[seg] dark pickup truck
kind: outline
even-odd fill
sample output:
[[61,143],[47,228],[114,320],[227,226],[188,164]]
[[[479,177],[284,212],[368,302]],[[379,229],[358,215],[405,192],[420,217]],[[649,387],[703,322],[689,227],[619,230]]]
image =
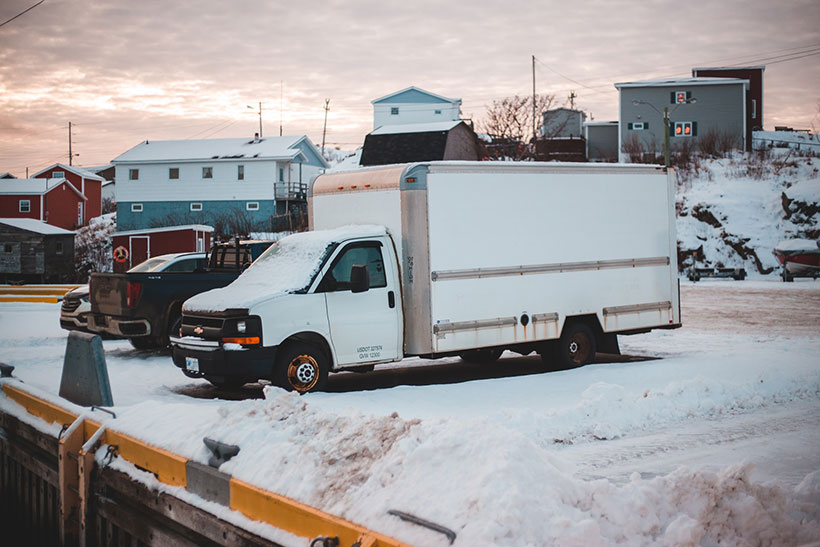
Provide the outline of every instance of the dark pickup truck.
[[88,329],[94,332],[128,339],[136,349],[160,348],[167,346],[169,335],[178,334],[181,322],[181,307],[185,300],[199,293],[228,285],[257,257],[271,245],[272,241],[240,241],[238,247],[236,243],[215,245],[205,267],[204,259],[194,263],[189,259],[197,253],[191,253],[154,257],[123,274],[93,273],[90,279],[91,311],[88,322]]

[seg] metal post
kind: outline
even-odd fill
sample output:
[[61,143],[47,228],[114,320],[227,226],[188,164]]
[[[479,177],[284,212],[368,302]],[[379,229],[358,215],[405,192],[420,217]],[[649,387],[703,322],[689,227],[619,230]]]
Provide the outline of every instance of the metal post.
[[670,167],[670,160],[669,137],[670,128],[669,123],[669,112],[668,107],[664,107],[663,118],[664,116],[664,151],[665,167],[668,168]]
[[535,63],[536,59],[534,55],[532,55],[532,68],[533,90],[533,128],[533,142],[535,142],[537,135],[537,129],[536,98]]
[[69,166],[72,166],[73,153],[72,152],[72,137],[71,133],[72,127],[72,122],[70,121],[68,122],[69,150]]

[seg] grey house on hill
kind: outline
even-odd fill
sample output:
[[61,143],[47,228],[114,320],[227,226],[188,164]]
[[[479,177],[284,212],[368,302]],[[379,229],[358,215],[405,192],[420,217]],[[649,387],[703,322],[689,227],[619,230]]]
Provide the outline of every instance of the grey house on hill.
[[361,156],[360,165],[367,166],[426,161],[447,160],[480,160],[482,156],[482,148],[474,131],[465,122],[455,121],[381,126],[366,136]]
[[672,153],[684,146],[695,146],[705,138],[718,140],[731,148],[746,149],[746,109],[749,80],[734,78],[699,77],[618,83],[614,85],[619,91],[619,120],[618,137],[620,160],[624,161],[641,154],[663,155],[665,125],[663,111],[667,108],[669,115],[669,140]]

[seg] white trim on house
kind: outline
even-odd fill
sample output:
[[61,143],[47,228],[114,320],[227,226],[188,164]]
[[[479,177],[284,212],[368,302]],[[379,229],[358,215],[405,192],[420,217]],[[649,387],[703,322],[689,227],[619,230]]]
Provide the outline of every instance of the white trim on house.
[[35,178],[39,175],[54,168],[58,167],[62,169],[73,173],[85,179],[97,180],[104,183],[106,179],[94,173],[82,168],[72,166],[68,166],[61,163],[57,163],[52,165],[33,174],[31,178]]
[[128,235],[154,233],[185,230],[194,230],[200,232],[214,233],[214,228],[206,225],[193,224],[195,225],[183,225],[167,227],[134,230],[115,232],[108,237],[110,238],[115,236]]
[[750,84],[749,80],[736,78],[700,77],[691,77],[689,78],[679,78],[637,81],[633,82],[625,82],[613,84],[617,89],[626,88],[655,87],[666,87],[670,86],[674,87],[683,86],[710,85],[727,85],[743,83],[748,88]]

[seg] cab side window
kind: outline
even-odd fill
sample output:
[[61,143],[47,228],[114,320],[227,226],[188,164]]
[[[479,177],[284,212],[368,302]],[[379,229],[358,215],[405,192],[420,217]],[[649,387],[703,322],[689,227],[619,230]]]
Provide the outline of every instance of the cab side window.
[[370,289],[386,287],[386,278],[381,250],[379,244],[351,244],[335,259],[332,267],[326,274],[319,287],[317,292],[333,292],[350,290],[350,274],[353,264],[366,265],[369,269]]

